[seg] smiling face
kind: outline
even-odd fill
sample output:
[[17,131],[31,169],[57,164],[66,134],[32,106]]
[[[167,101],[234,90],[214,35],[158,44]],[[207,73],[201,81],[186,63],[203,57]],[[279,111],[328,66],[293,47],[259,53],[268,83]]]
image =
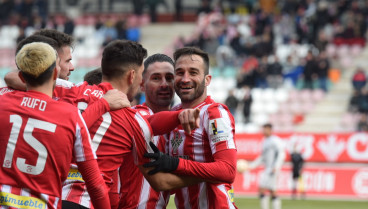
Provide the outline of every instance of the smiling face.
[[72,58],[71,54],[71,50],[70,46],[65,46],[58,50],[58,54],[60,58],[60,66],[61,70],[60,71],[59,78],[66,80],[69,80],[69,77],[71,73],[71,71],[74,71],[74,67],[72,63],[71,62]]
[[204,101],[207,96],[206,88],[209,84],[211,79],[211,75],[205,75],[204,73],[205,69],[205,65],[202,58],[198,55],[192,54],[194,55],[184,55],[177,59],[175,66],[175,85],[174,83],[175,90],[181,100],[183,107],[187,108],[188,107],[193,107]]
[[173,99],[174,93],[174,69],[171,63],[165,62],[154,62],[148,66],[144,75],[144,79],[142,83],[142,91],[144,91],[146,96],[146,102],[149,107],[153,110],[168,109]]

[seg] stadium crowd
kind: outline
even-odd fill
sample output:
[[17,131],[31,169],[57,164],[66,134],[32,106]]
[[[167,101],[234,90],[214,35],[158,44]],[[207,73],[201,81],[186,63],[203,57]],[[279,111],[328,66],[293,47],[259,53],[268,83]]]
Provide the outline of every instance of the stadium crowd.
[[[242,89],[244,93],[236,97],[233,89],[227,99],[230,109],[242,108],[243,118],[245,123],[250,122],[252,102],[252,94],[248,92],[255,88],[271,88],[290,87],[300,90],[309,89],[323,95],[327,93],[329,89],[351,65],[351,56],[357,56],[365,45],[368,10],[367,1],[349,1],[345,0],[333,1],[322,1],[286,0],[284,1],[270,1],[270,5],[258,4],[254,1],[238,2],[236,7],[224,7],[221,1],[201,14],[197,23],[196,32],[190,37],[178,37],[173,44],[173,48],[185,46],[196,46],[204,49],[212,56],[214,61],[213,66],[218,69],[224,77],[229,70],[237,81],[237,90]],[[304,115],[294,114],[294,124],[300,123]],[[319,89],[325,92],[320,93]]]

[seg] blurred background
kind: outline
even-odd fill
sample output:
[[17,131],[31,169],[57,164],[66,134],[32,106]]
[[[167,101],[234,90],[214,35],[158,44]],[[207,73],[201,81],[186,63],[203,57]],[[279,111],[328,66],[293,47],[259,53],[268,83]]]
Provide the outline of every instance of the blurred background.
[[[218,102],[225,103],[234,115],[236,123],[236,139],[239,158],[251,161],[260,153],[262,142],[261,126],[268,122],[273,124],[275,133],[284,140],[288,154],[296,151],[301,153],[306,162],[303,171],[303,184],[299,189],[305,192],[308,197],[354,199],[366,200],[368,196],[368,116],[368,90],[366,85],[368,62],[368,51],[366,47],[368,19],[368,0],[184,0],[21,0],[0,0],[0,85],[4,86],[3,78],[6,73],[15,69],[14,55],[17,42],[41,28],[53,28],[74,36],[76,40],[73,52],[73,63],[75,68],[70,77],[70,81],[77,83],[82,82],[84,74],[100,66],[101,54],[105,45],[116,39],[127,39],[140,42],[148,51],[149,55],[156,53],[164,53],[171,56],[175,49],[185,46],[197,46],[209,53],[211,62],[210,73],[213,77],[208,93]],[[238,174],[234,185],[236,195],[256,196],[259,170]],[[290,163],[285,163],[279,182],[280,194],[286,196],[290,194],[292,182]],[[144,102],[144,95],[138,95],[135,102],[140,103]],[[175,104],[180,101],[176,97]]]

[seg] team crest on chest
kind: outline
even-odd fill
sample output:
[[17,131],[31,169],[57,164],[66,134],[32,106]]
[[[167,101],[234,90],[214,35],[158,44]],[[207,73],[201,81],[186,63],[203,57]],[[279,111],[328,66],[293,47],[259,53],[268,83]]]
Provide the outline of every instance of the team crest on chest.
[[171,139],[171,144],[173,152],[173,154],[177,154],[178,149],[183,140],[183,139],[180,134],[179,132],[174,132],[174,136],[172,140]]

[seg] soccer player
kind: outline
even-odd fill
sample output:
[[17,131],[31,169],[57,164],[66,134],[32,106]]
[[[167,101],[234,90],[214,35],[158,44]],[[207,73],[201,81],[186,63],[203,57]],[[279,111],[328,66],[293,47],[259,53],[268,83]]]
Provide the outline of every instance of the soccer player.
[[[67,34],[58,31],[53,29],[41,29],[32,35],[38,35],[50,38],[57,42],[53,46],[56,50],[60,58],[60,66],[61,70],[60,71],[59,78],[64,80],[68,80],[72,70],[74,72],[74,67],[71,61],[72,59],[71,52],[74,41],[73,37]],[[17,72],[9,72],[4,78],[7,85],[12,88],[20,90],[25,90],[25,84],[18,79]],[[23,44],[17,46],[17,50],[21,49]]]
[[302,176],[301,174],[304,162],[303,156],[302,155],[298,149],[296,145],[295,144],[292,152],[290,155],[292,166],[292,199],[294,199],[297,197],[297,193],[299,189],[303,198],[305,198],[305,192],[303,186],[303,181]]
[[96,68],[98,69],[95,69],[89,72],[84,75],[84,81],[85,81],[90,85],[97,85],[101,83],[102,81],[102,72],[101,68]]
[[277,179],[283,163],[285,158],[285,153],[283,144],[281,140],[278,136],[272,134],[272,124],[265,124],[263,127],[263,132],[264,138],[261,155],[259,157],[249,164],[249,169],[253,169],[262,164],[264,165],[264,170],[260,177],[259,184],[259,193],[261,208],[264,209],[269,209],[269,200],[265,194],[268,190],[270,192],[271,200],[273,209],[281,209],[281,202],[277,195]]
[[233,117],[226,106],[212,100],[207,94],[207,87],[211,81],[211,75],[209,75],[209,59],[208,54],[198,48],[190,47],[186,47],[176,50],[174,54],[175,65],[174,88],[181,100],[181,104],[174,109],[180,110],[190,108],[199,108],[201,121],[199,127],[188,134],[179,126],[172,131],[169,136],[168,147],[168,151],[171,157],[161,154],[153,147],[156,150],[154,154],[149,153],[144,156],[155,158],[156,161],[144,165],[155,167],[150,173],[154,173],[158,171],[172,172],[177,175],[192,176],[201,179],[206,182],[198,183],[175,191],[175,203],[177,208],[236,208],[233,199],[233,190],[231,185],[235,178],[236,172],[236,149],[234,139],[234,121]]
[[[101,100],[86,108],[84,104],[80,103],[79,109],[83,111],[82,115],[86,123],[88,128],[103,114],[108,111],[130,106],[130,104],[126,96],[121,92],[116,90],[112,90],[104,94]],[[18,44],[16,49],[16,53],[25,45],[29,43],[36,42],[41,42],[46,43],[53,47],[57,51],[63,52],[63,48],[66,52],[66,48],[72,43],[72,39],[67,35],[57,31],[44,29],[37,33],[48,35],[49,36],[39,35],[32,35],[24,39]],[[20,79],[17,72],[10,72],[4,77],[10,87],[20,90],[25,90],[25,85]],[[62,75],[69,71],[69,65],[64,61],[60,60],[60,63],[56,63],[61,67],[61,72],[58,78],[56,84],[62,83],[65,86],[73,86],[74,84],[65,80],[61,80],[66,77]],[[59,37],[64,41],[58,41],[54,40]],[[65,56],[69,58],[69,55]],[[66,43],[71,43],[68,45]]]
[[[141,89],[145,94],[146,102],[141,105],[134,106],[133,108],[138,110],[143,116],[150,115],[163,111],[169,111],[174,95],[174,64],[171,58],[163,54],[154,54],[146,59],[144,63],[143,80],[141,84]],[[127,159],[120,169],[120,175],[121,183],[119,208],[165,208],[169,199],[170,193],[160,192],[156,191],[152,188],[139,170],[134,164],[132,160]],[[161,150],[165,152],[165,138],[162,136],[154,136],[153,139],[154,144]]]
[[94,208],[105,208],[109,202],[107,190],[103,183],[91,144],[90,136],[78,109],[69,104],[56,101],[51,98],[56,79],[60,70],[58,63],[60,61],[55,50],[47,43],[35,42],[26,45],[17,53],[16,63],[20,71],[19,75],[26,83],[27,92],[19,91],[13,91],[0,96],[0,125],[2,129],[0,136],[0,160],[1,164],[0,171],[0,208],[61,208],[61,199],[62,183],[67,177],[72,158],[74,158],[86,183],[88,191],[93,200]]
[[[148,143],[151,141],[152,131],[150,124],[140,115],[138,111],[130,108],[125,108],[115,111],[107,112],[94,123],[89,129],[92,137],[93,149],[96,151],[98,164],[108,186],[113,185],[113,177],[114,173],[123,163],[127,155],[133,155],[134,163],[140,167],[140,169],[145,170],[141,164],[149,161],[142,156],[148,151],[151,151]],[[143,64],[143,60],[147,54],[146,50],[138,43],[130,41],[117,40],[110,43],[105,47],[102,58],[101,67],[103,76],[102,81],[99,85],[89,86],[86,81],[82,85],[64,87],[56,85],[54,93],[54,96],[66,99],[76,106],[81,102],[88,105],[100,99],[105,92],[111,89],[117,89],[126,94],[130,101],[133,99],[137,91],[142,80]],[[85,190],[84,184],[82,179],[73,179],[71,178],[66,180],[63,189],[63,207],[70,208],[91,207],[90,198]],[[195,114],[195,110],[191,111],[173,112],[155,114],[157,117],[150,119],[152,124],[157,124],[158,128],[153,127],[157,135],[165,133],[166,129],[170,130],[179,125],[179,119],[189,113]],[[153,184],[161,184],[160,174],[150,180],[157,180]],[[183,123],[183,127],[192,127],[191,122],[196,120],[187,120],[189,123]],[[78,172],[77,168],[73,166],[71,170],[72,174]],[[161,125],[164,129],[160,130]]]

